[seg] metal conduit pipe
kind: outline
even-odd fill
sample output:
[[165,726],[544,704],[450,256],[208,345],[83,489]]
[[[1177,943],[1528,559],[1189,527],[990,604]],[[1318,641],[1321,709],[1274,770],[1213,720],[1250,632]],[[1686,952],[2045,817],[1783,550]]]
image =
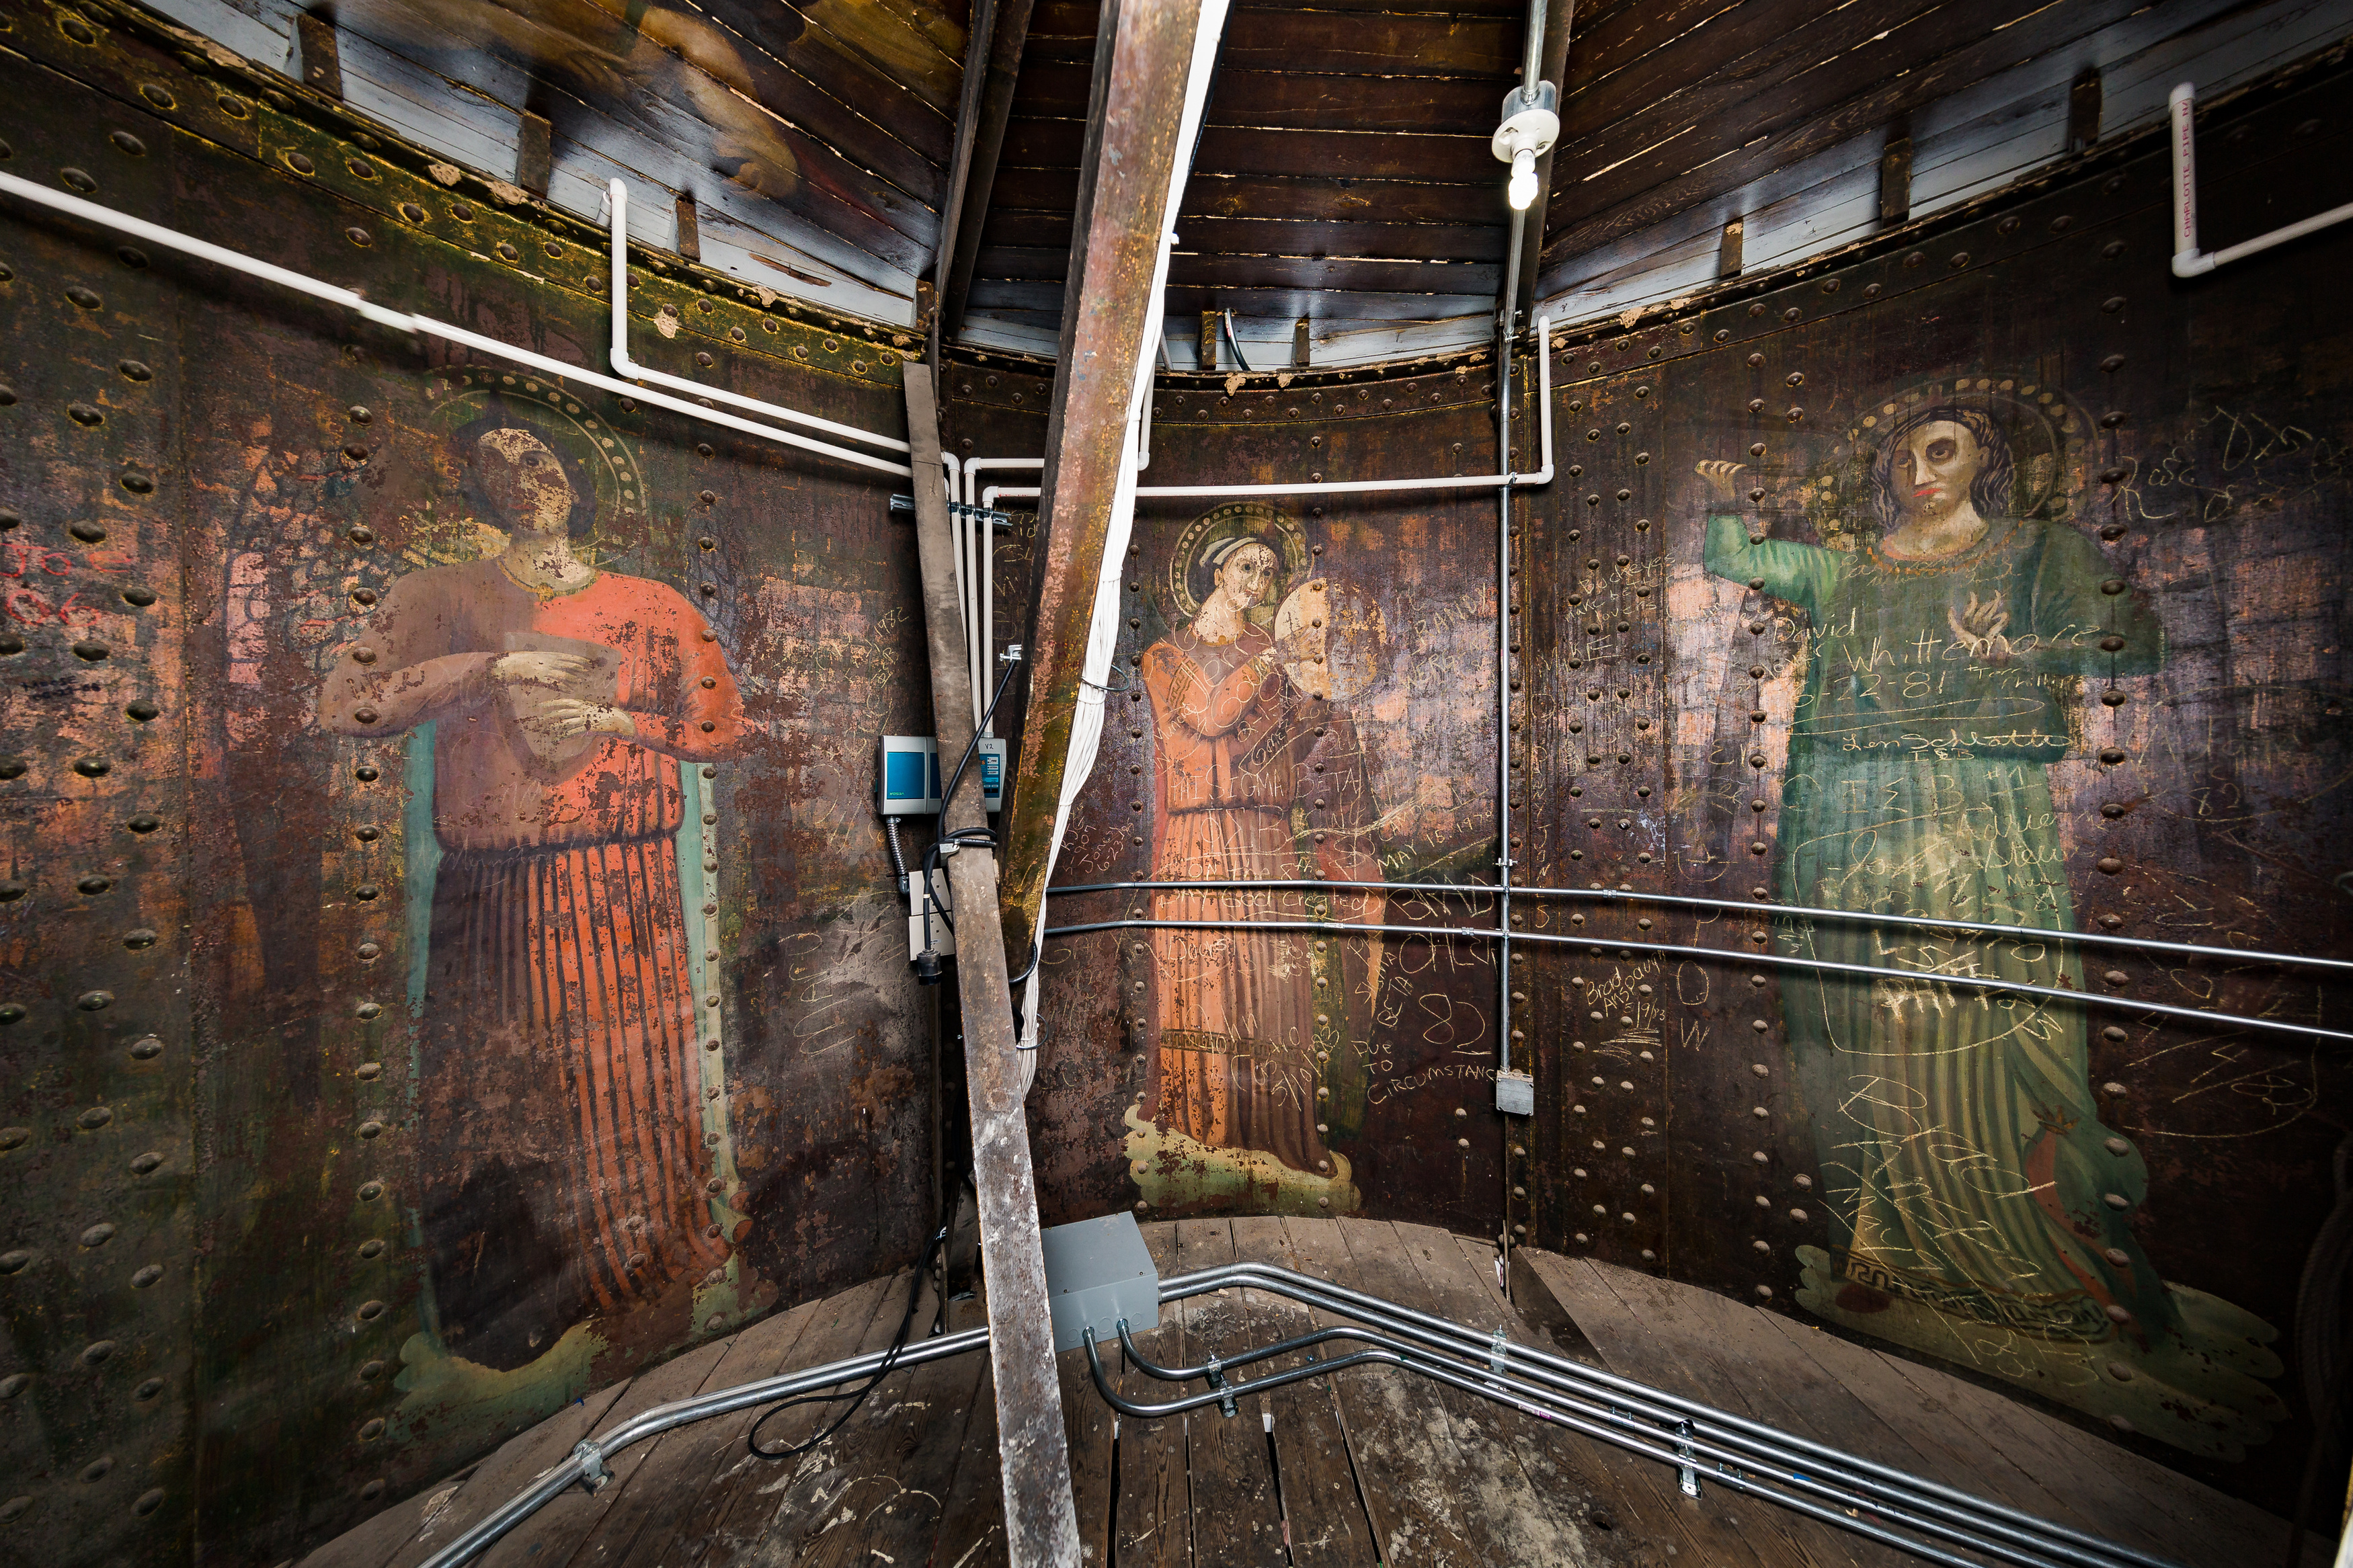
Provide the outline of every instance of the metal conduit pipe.
[[1159,1300],[1167,1302],[1229,1288],[1257,1288],[1330,1314],[1362,1320],[1426,1347],[1496,1363],[1499,1357],[1558,1391],[1600,1398],[1657,1422],[1689,1423],[1692,1436],[1770,1462],[1805,1464],[1847,1486],[1957,1517],[1972,1517],[1997,1532],[2031,1536],[2077,1562],[2171,1568],[2165,1561],[1904,1471],[1528,1345],[1504,1343],[1475,1329],[1275,1265],[1236,1262],[1162,1281]]
[[627,186],[616,177],[608,182],[607,198],[610,216],[610,358],[615,373],[627,378],[670,388],[766,416],[826,431],[834,436],[902,453],[911,451],[910,442],[827,419],[639,365],[631,359],[628,347],[628,310],[630,283],[627,264]]
[[[580,1441],[570,1456],[424,1562],[420,1568],[455,1568],[474,1559],[575,1484],[596,1490],[609,1479],[605,1461],[622,1449],[680,1426],[780,1401],[873,1374],[893,1352],[885,1349],[797,1373],[786,1373],[648,1409],[599,1438]],[[897,1352],[892,1370],[911,1368],[987,1347],[987,1329],[977,1328],[904,1345]]]
[[[1124,1396],[1108,1385],[1092,1327],[1083,1335],[1099,1395],[1122,1414],[1145,1419],[1178,1415],[1311,1378],[1365,1364],[1386,1364],[1425,1376],[1623,1449],[1677,1468],[1694,1489],[1706,1479],[1952,1568],[1983,1568],[1977,1559],[1958,1557],[1862,1518],[1864,1510],[1898,1527],[1923,1531],[2024,1568],[2068,1568],[2036,1544],[2009,1545],[1968,1527],[1915,1516],[1900,1505],[1847,1491],[1814,1476],[1733,1452],[1687,1432],[1652,1433],[1621,1413],[1552,1393],[1491,1368],[1482,1372],[1421,1353],[1371,1330],[1343,1326],[1246,1357],[1338,1340],[1355,1341],[1373,1347],[1327,1362],[1310,1356],[1303,1366],[1244,1383],[1224,1383],[1223,1373],[1233,1363],[1220,1363],[1210,1392],[1175,1400],[1147,1403]],[[2066,1553],[2076,1568],[2119,1568],[2111,1556]],[[1164,1377],[1159,1369],[1130,1360],[1140,1371]],[[1703,1472],[1694,1460],[1715,1460],[1716,1468]],[[1800,1492],[1813,1493],[1830,1505],[1814,1502]]]
[[[1936,970],[1915,970],[1632,939],[1520,931],[1510,933],[1513,940],[1525,942],[1683,956],[1862,977],[1937,983],[2002,994],[2028,996],[2194,1021],[2208,1026],[2223,1026],[2353,1044],[2353,1033],[2306,1025]],[[1040,936],[1050,938],[1129,929],[1227,930],[1313,932],[1326,936],[1388,935],[1492,941],[1506,934],[1495,928],[1397,925],[1330,920],[1262,921],[1172,921],[1130,918],[1044,929]]]
[[376,305],[356,292],[1,172],[0,191],[29,202],[356,312],[365,320],[403,332],[437,337],[488,356],[520,365],[558,381],[569,381],[629,397],[687,416],[897,477],[910,477],[910,466],[797,435],[563,362],[442,321]]
[[[1233,1287],[1254,1288],[1373,1328],[1333,1328],[1222,1362],[1229,1368],[1345,1337],[1375,1348],[1240,1385],[1253,1392],[1368,1362],[1401,1366],[1696,1476],[1695,1459],[1715,1460],[1708,1479],[1956,1568],[1971,1564],[1860,1517],[1867,1512],[2035,1568],[2172,1568],[2161,1560],[2092,1538],[1933,1481],[1530,1346],[1500,1342],[1481,1331],[1274,1265],[1240,1262],[1162,1280],[1157,1294],[1164,1304]],[[654,1407],[590,1440],[427,1560],[422,1568],[455,1568],[474,1559],[575,1484],[596,1489],[607,1481],[610,1457],[662,1432],[871,1376],[892,1353],[879,1351]],[[893,1369],[913,1367],[987,1347],[987,1331],[983,1327],[905,1346]],[[1136,1415],[1171,1413],[1232,1397],[1236,1388],[1155,1407],[1126,1401],[1104,1385],[1091,1331],[1086,1339],[1099,1389],[1114,1406]],[[1208,1368],[1156,1369],[1134,1350],[1130,1352],[1143,1369],[1177,1380],[1206,1374]],[[1486,1361],[1486,1371],[1464,1370],[1425,1352]],[[1833,1500],[1827,1508],[1788,1487]]]
[[[2196,959],[2218,959],[2239,963],[2353,971],[2353,962],[2312,955],[2211,947],[2107,934],[1968,921],[1943,918],[1703,898],[1694,896],[1607,889],[1514,886],[1514,896],[1532,899],[1656,904],[1743,915],[1796,916],[1874,925],[1894,925],[1946,930],[1969,935],[2013,937],[2034,942],[2058,942]],[[1502,890],[1493,885],[1472,883],[1376,882],[1303,879],[1131,881],[1049,887],[1048,897],[1127,890],[1240,889],[1356,889],[1462,895],[1494,894]],[[1600,943],[1616,939],[1576,938]]]

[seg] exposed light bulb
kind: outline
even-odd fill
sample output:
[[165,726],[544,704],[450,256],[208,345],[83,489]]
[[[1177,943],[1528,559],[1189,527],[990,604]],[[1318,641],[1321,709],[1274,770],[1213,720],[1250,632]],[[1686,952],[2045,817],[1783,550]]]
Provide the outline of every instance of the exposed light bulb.
[[1531,206],[1536,195],[1537,183],[1534,169],[1535,153],[1530,149],[1523,147],[1514,154],[1508,190],[1509,205],[1515,211],[1525,211]]

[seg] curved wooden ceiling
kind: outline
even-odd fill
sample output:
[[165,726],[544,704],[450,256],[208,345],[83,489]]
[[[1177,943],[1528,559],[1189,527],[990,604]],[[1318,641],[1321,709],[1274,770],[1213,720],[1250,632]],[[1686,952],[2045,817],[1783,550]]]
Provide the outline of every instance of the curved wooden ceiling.
[[[2167,76],[2189,68],[2210,88],[2272,68],[2347,31],[2337,0],[1549,0],[1570,40],[1536,290],[1563,318],[1608,312],[1715,281],[1723,224],[1746,217],[1750,267],[1812,255],[1875,226],[1881,146],[1908,130],[1915,145],[1915,213],[2011,179],[2084,140],[2083,72],[2098,73],[2088,132],[2112,135],[2160,112]],[[935,268],[959,119],[986,95],[964,90],[970,0],[334,0],[346,99],[457,162],[511,179],[533,115],[553,132],[548,200],[594,215],[609,177],[631,182],[637,237],[673,244],[671,197],[691,197],[704,262],[839,312],[906,325]],[[1524,49],[1525,0],[1243,2],[1233,7],[1178,228],[1168,310],[1172,363],[1192,369],[1198,311],[1234,311],[1253,362],[1287,363],[1295,322],[1309,321],[1316,363],[1376,359],[1486,340],[1509,244],[1504,176],[1488,143]],[[960,329],[966,342],[1053,353],[1100,14],[1091,0],[1034,0]],[[152,0],[174,19],[301,78],[295,0]]]

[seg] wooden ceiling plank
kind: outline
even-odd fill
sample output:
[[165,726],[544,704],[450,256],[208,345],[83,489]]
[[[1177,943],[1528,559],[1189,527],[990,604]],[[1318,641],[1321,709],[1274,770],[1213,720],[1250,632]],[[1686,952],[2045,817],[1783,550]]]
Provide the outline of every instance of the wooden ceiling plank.
[[[1270,218],[1223,218],[1198,213],[1179,217],[1179,253],[1197,251],[1233,257],[1468,261],[1497,262],[1504,258],[1506,246],[1501,226]],[[1068,215],[1008,209],[1000,205],[991,215],[985,257],[993,252],[1029,252],[1055,258],[1056,278],[1067,250],[1071,226]],[[989,276],[1027,276],[984,267]]]
[[[711,143],[718,132],[687,89],[641,92],[633,102],[616,96],[591,96],[583,80],[557,74],[540,62],[580,56],[618,63],[608,48],[617,39],[587,40],[522,16],[502,12],[497,41],[521,64],[533,104],[570,105],[574,111],[558,129],[564,139],[595,144],[580,129],[578,116],[659,142],[679,156],[681,164],[657,176],[674,190],[715,174]],[[916,159],[915,191],[903,190],[784,119],[764,114],[759,128],[774,136],[798,166],[800,189],[771,199],[905,269],[907,240],[927,247],[934,222],[927,205],[937,178],[934,166]],[[343,28],[425,69],[494,100],[513,90],[511,58],[492,57],[477,41],[452,37],[436,14],[410,0],[371,0],[364,9],[346,14]],[[681,61],[694,81],[733,99],[735,89]]]
[[[1419,321],[1478,315],[1492,322],[1495,299],[1493,288],[1459,293],[1422,292],[1381,293],[1295,288],[1188,287],[1171,284],[1166,290],[1166,308],[1170,320],[1180,320],[1204,310],[1232,310],[1237,318],[1282,321],[1286,338],[1290,323],[1301,316],[1341,327],[1350,321]],[[976,279],[968,316],[1021,314],[1051,322],[1061,287],[1050,282],[998,280]]]
[[[954,341],[962,325],[976,259],[992,201],[1033,11],[1032,0],[996,0],[987,42],[987,60],[977,90],[972,96],[969,132],[960,131],[958,166],[942,210],[948,215],[948,233],[943,241],[943,265],[934,270],[941,296],[934,345]],[[989,6],[992,0],[976,0],[978,5]]]
[[839,144],[862,144],[861,137],[878,136],[902,142],[934,165],[944,167],[953,150],[954,120],[825,34],[803,32],[780,44],[766,27],[743,26],[754,14],[733,7],[712,14],[712,22],[735,38],[741,47],[806,85],[807,93],[827,107],[795,110],[806,116],[812,131]]
[[1177,143],[1201,18],[1201,0],[1113,0],[1104,5],[1098,39],[1086,157],[1082,165],[1040,489],[1030,616],[1031,664],[1012,792],[1001,816],[1007,867],[1004,893],[1008,925],[1025,935],[1037,928],[1102,567],[1125,449],[1128,419],[1168,210],[1171,178],[1191,149]]
[[1791,110],[1785,94],[1754,104],[1754,119],[1733,115],[1710,123],[1717,143],[1741,146],[1729,156],[1676,161],[1663,173],[1652,167],[1599,191],[1560,193],[1550,218],[1557,232],[1546,247],[1546,265],[1649,226],[1664,216],[1827,148],[2039,57],[2060,50],[2147,7],[2138,0],[2084,0],[2077,5],[2051,6],[1990,37],[1978,27],[1974,41],[1894,74],[1884,62],[1843,99]]
[[[1210,127],[1202,132],[1195,166],[1203,174],[1247,174],[1286,176],[1311,172],[1328,177],[1415,180],[1474,184],[1489,182],[1498,170],[1490,147],[1492,129],[1474,135],[1433,135],[1386,131],[1376,132]],[[1063,120],[1033,120],[1013,123],[1008,129],[1004,156],[1008,163],[1026,167],[1076,167],[1084,129],[1080,122]]]
[[[1490,77],[1406,77],[1225,69],[1206,114],[1207,125],[1318,130],[1386,129],[1457,134],[1491,132],[1495,103],[1508,81]],[[1024,61],[1022,110],[1027,117],[1083,119],[1088,72],[1075,62],[1034,60]]]

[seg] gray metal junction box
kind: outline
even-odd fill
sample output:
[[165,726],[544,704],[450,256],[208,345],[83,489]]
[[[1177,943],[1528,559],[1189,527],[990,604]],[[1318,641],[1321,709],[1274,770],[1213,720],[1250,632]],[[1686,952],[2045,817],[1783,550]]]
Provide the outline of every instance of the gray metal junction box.
[[1081,1347],[1084,1330],[1093,1328],[1098,1343],[1116,1343],[1118,1321],[1125,1319],[1131,1333],[1140,1335],[1158,1326],[1158,1273],[1133,1215],[1124,1212],[1045,1229],[1040,1238],[1056,1352]]

